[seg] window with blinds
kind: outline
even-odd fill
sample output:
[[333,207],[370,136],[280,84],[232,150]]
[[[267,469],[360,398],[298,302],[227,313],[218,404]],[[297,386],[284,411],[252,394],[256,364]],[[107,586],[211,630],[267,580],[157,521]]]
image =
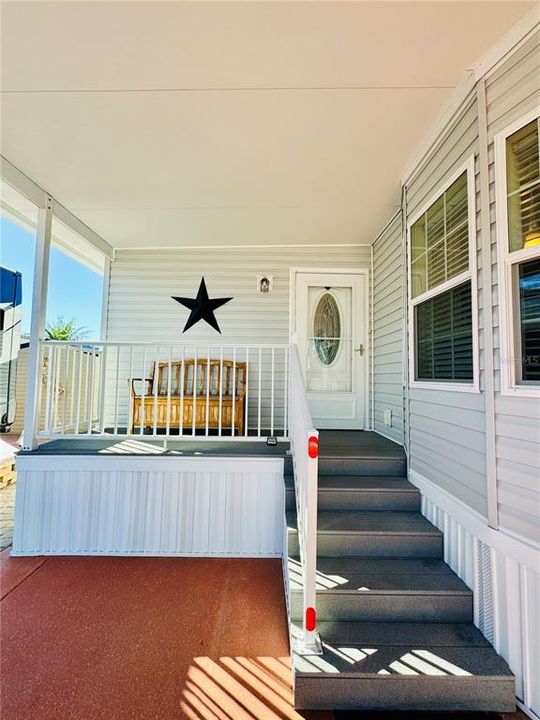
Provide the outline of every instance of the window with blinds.
[[472,324],[471,283],[469,281],[416,305],[415,310],[416,350],[416,379],[422,381],[473,382],[473,349]]
[[529,123],[506,139],[507,208],[508,214],[508,239],[510,252],[529,247],[540,246],[540,163],[539,140],[539,119]]
[[539,383],[540,379],[540,258],[536,258],[530,261],[518,264],[519,286],[520,341],[521,345],[521,381]]
[[505,276],[511,279],[511,286],[505,290],[511,310],[510,316],[513,320],[513,327],[508,333],[508,343],[510,362],[510,385],[540,385],[540,145],[539,118],[535,118],[505,138],[506,174],[506,199],[508,222],[508,245],[505,261],[512,271]]
[[469,264],[469,244],[467,174],[466,170],[427,210],[411,227],[411,290],[413,299],[468,270]]
[[472,156],[463,171],[421,214],[410,227],[410,295],[411,319],[414,335],[414,381],[421,382],[475,384],[473,323],[472,270],[470,266],[470,236],[472,229],[469,225],[469,184],[474,179],[474,162]]

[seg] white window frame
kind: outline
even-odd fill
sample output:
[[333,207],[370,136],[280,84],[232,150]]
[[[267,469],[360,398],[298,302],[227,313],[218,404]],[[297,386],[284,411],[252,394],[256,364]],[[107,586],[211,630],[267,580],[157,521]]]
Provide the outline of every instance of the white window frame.
[[[409,344],[409,387],[442,391],[480,393],[479,376],[479,346],[477,266],[476,192],[475,177],[475,157],[473,153],[464,163],[460,165],[428,199],[420,209],[407,220],[408,310],[410,343]],[[441,294],[462,284],[469,280],[471,284],[472,341],[473,357],[473,382],[457,382],[416,380],[416,348],[415,307],[423,302]],[[467,176],[468,233],[469,253],[469,267],[466,271],[413,298],[412,293],[412,273],[411,228],[443,194],[465,171]]]
[[513,274],[515,265],[540,256],[540,247],[534,247],[513,251],[509,250],[507,198],[506,141],[508,137],[536,119],[540,119],[540,107],[537,107],[508,126],[494,136],[496,225],[498,272],[500,344],[501,395],[540,398],[540,386],[518,383],[516,375],[516,365],[512,360],[515,355],[516,348],[517,318],[517,301]]

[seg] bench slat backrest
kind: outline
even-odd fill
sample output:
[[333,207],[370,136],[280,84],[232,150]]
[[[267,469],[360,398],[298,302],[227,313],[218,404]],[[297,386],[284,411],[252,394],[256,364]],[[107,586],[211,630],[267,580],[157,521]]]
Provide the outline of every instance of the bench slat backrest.
[[149,394],[154,394],[154,384],[157,379],[157,395],[162,396],[167,396],[170,387],[170,393],[172,397],[181,395],[180,390],[183,386],[183,395],[187,397],[194,395],[194,378],[195,380],[195,395],[200,396],[218,397],[220,393],[221,384],[221,396],[232,396],[234,387],[234,395],[239,398],[245,393],[247,366],[246,362],[234,362],[229,360],[211,359],[188,359],[168,362],[153,363],[151,371],[152,385]]

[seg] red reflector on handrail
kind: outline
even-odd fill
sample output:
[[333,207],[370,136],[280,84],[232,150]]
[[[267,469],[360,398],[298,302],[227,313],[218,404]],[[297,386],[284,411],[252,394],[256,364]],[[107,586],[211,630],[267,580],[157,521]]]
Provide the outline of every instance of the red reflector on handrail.
[[318,437],[314,436],[310,436],[308,443],[308,456],[311,458],[317,458],[319,453],[319,442]]
[[308,631],[314,631],[316,627],[316,610],[312,607],[307,607],[305,614],[305,629]]

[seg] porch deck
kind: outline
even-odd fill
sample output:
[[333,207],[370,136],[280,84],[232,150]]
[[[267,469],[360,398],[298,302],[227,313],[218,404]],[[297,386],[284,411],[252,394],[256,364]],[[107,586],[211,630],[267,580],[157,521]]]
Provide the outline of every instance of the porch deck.
[[[259,441],[211,440],[193,438],[179,440],[168,438],[165,445],[160,438],[140,436],[128,436],[125,440],[100,438],[92,439],[64,438],[44,443],[32,451],[21,450],[19,455],[107,455],[150,456],[148,455],[169,456],[181,455],[189,457],[193,456],[258,457],[286,457],[290,446],[288,441],[280,441],[274,446]],[[348,430],[321,430],[319,436],[321,453],[328,457],[355,457],[395,459],[403,459],[404,451],[401,446],[376,432]]]
[[159,439],[130,436],[124,440],[99,438],[86,440],[65,438],[51,441],[41,445],[33,451],[20,451],[19,456],[54,455],[78,455],[153,456],[173,456],[194,457],[198,456],[235,457],[285,457],[290,446],[288,442],[279,442],[275,447],[259,441],[207,440],[197,438],[180,440],[169,439],[165,442]]

